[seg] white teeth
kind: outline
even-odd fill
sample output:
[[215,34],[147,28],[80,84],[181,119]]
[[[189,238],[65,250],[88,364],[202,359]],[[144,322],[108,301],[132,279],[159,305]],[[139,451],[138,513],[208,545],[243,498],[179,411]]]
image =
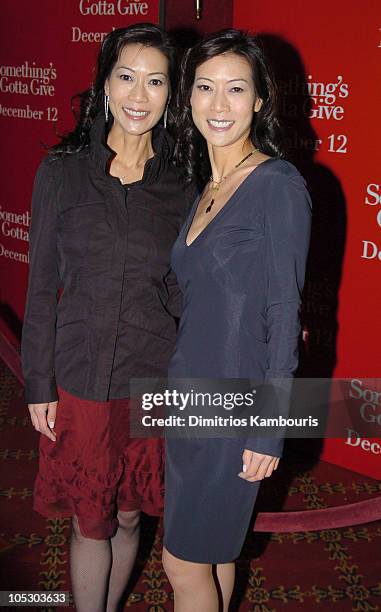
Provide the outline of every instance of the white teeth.
[[208,120],[208,121],[213,127],[220,128],[224,128],[228,127],[234,123],[233,121],[226,121],[212,120]]
[[135,117],[141,117],[147,115],[148,115],[148,111],[136,111],[132,109],[127,108],[123,108],[124,111],[128,114]]

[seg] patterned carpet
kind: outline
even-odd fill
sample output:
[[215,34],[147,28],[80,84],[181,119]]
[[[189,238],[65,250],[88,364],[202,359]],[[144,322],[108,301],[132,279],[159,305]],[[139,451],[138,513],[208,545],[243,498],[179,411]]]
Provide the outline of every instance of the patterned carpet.
[[[373,612],[381,610],[381,521],[355,527],[311,532],[259,534],[250,533],[241,557],[237,564],[238,579],[231,612],[263,612],[303,610]],[[33,482],[37,467],[37,435],[31,427],[19,383],[4,365],[0,364],[0,428],[1,434],[0,531],[1,575],[0,590],[69,590],[68,573],[68,554],[69,520],[46,520],[32,511],[31,502]],[[311,459],[311,443],[305,449],[301,444],[291,452],[274,477],[263,483],[258,502],[258,511],[297,510],[325,508],[381,496],[381,483],[344,469]],[[143,538],[126,608],[132,612],[164,612],[173,610],[173,597],[161,564],[162,523],[145,516],[142,529]],[[48,611],[55,608],[37,608]]]

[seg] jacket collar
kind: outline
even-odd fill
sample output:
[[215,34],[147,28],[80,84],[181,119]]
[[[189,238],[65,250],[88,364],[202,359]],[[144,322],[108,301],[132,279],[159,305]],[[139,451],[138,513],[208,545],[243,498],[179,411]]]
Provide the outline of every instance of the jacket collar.
[[[157,181],[161,175],[167,168],[171,159],[174,147],[174,141],[165,129],[160,126],[155,126],[152,135],[152,144],[155,154],[153,157],[146,162],[141,183],[152,183]],[[105,120],[103,113],[99,113],[96,118],[90,130],[90,155],[96,167],[103,172],[108,174],[108,166],[115,153],[107,144],[107,140]]]

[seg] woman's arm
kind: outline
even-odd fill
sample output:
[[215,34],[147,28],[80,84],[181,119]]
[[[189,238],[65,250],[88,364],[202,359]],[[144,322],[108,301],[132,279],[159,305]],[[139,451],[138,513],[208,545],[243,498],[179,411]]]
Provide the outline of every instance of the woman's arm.
[[[267,332],[267,369],[265,375],[265,385],[258,407],[261,417],[287,416],[293,375],[298,365],[298,349],[300,329],[299,311],[304,281],[310,236],[311,216],[311,201],[302,176],[296,173],[291,176],[281,174],[276,176],[270,189],[266,212],[266,247],[265,276],[267,283],[266,310]],[[246,449],[281,458],[284,442],[282,431],[278,431],[275,438],[248,438]]]
[[37,172],[34,185],[32,201],[32,218],[30,232],[30,256],[28,289],[22,337],[22,364],[25,381],[25,394],[27,403],[41,403],[54,402],[58,399],[55,378],[54,363],[56,312],[59,281],[57,254],[57,194],[59,178],[54,175],[52,166],[56,166],[56,162],[50,163],[44,159]]

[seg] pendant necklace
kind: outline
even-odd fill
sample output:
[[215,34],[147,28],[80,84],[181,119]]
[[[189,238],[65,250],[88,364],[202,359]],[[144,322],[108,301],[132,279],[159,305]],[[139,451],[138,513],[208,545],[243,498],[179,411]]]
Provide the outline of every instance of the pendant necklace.
[[[209,182],[211,183],[211,187],[210,187],[212,191],[219,191],[220,186],[227,177],[236,169],[240,166],[250,157],[257,151],[260,149],[254,148],[241,160],[224,176],[218,181],[214,181],[211,175]],[[215,201],[214,196],[205,210],[205,213],[209,213],[211,211]]]

